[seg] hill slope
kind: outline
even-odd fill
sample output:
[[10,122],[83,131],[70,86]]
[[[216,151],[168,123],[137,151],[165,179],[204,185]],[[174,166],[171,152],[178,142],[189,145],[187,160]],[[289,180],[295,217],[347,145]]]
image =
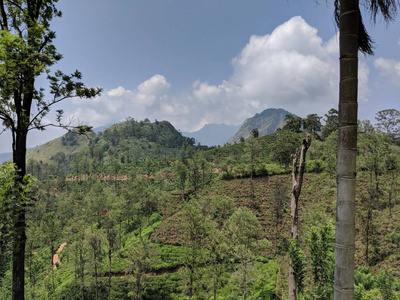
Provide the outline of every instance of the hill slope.
[[250,132],[257,127],[260,136],[273,133],[279,128],[285,124],[285,116],[288,114],[294,115],[293,114],[283,109],[269,108],[258,114],[246,120],[243,124],[238,131],[229,142],[232,143],[240,141],[241,136],[246,139],[250,136]]

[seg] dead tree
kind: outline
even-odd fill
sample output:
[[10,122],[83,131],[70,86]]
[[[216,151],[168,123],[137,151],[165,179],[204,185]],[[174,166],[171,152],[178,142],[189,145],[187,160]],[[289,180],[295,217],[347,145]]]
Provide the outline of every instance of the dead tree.
[[[305,160],[307,151],[310,146],[311,142],[311,136],[309,133],[306,138],[303,139],[302,146],[301,150],[297,151],[292,157],[292,180],[291,203],[291,237],[295,242],[297,246],[298,243],[298,203],[301,192],[304,170],[305,172]],[[297,297],[297,293],[295,281],[294,271],[292,267],[292,261],[290,261],[289,282],[289,300],[295,300]],[[299,157],[300,158],[300,162],[298,166]]]

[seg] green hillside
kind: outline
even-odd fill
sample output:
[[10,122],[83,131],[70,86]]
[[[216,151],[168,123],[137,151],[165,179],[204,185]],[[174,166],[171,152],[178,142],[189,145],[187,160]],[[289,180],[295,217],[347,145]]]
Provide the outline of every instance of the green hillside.
[[[307,154],[306,171],[299,203],[299,246],[294,253],[290,236],[291,154],[299,148],[306,133],[284,130],[228,146],[210,149],[194,146],[167,122],[137,122],[132,120],[109,127],[106,131],[86,137],[68,134],[48,144],[49,149],[54,148],[48,163],[41,162],[31,165],[34,175],[40,178],[27,217],[26,290],[28,299],[180,299],[287,299],[289,263],[289,256],[296,257],[302,279],[301,299],[330,299],[332,295],[334,230],[337,186],[335,177],[337,132],[332,132],[324,141],[314,138]],[[400,238],[400,204],[398,200],[400,181],[400,149],[388,135],[376,131],[367,132],[360,128],[358,165],[356,237],[356,299],[382,299],[388,295],[394,300],[400,296],[399,242]],[[0,299],[10,299],[11,277],[10,245],[6,236],[1,242],[0,269]]]
[[115,124],[103,131],[98,133],[91,132],[86,134],[80,135],[71,131],[61,137],[29,150],[27,155],[28,167],[29,171],[34,174],[43,173],[54,176],[58,175],[77,174],[100,173],[104,172],[109,173],[118,170],[122,167],[126,170],[142,164],[145,159],[157,157],[164,161],[166,157],[173,157],[178,155],[183,144],[187,143],[192,145],[194,141],[192,139],[184,137],[167,121],[157,121],[153,123],[149,121],[140,121],[130,120],[121,123]]

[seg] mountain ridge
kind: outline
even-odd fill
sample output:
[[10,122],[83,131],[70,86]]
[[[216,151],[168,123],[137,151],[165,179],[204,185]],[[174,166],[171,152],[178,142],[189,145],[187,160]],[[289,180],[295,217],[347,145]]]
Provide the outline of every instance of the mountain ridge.
[[292,113],[281,108],[268,108],[261,112],[254,115],[253,117],[246,119],[238,131],[228,142],[231,143],[240,142],[241,138],[248,139],[253,129],[258,129],[259,133],[259,136],[261,136],[273,133],[279,128],[283,127],[285,124],[285,118],[287,114],[293,115],[294,117],[298,117]]

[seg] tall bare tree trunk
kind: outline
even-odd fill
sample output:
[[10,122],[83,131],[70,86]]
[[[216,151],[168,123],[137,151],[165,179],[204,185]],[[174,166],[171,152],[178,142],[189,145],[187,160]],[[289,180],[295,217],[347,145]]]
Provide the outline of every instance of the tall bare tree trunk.
[[[311,135],[308,133],[307,138],[303,139],[301,151],[298,152],[292,156],[293,161],[292,170],[292,180],[291,203],[291,238],[295,240],[296,244],[298,243],[298,203],[301,191],[303,179],[303,175],[305,170],[305,162],[306,154],[308,149],[311,144]],[[289,300],[293,300],[297,299],[297,291],[295,282],[294,271],[292,267],[292,262],[290,259],[289,282]],[[300,157],[300,165],[297,164]]]
[[335,264],[334,287],[334,300],[350,299],[354,299],[354,283],[355,215],[356,171],[357,135],[357,114],[358,106],[357,102],[358,82],[358,59],[359,37],[359,28],[361,19],[358,0],[340,0],[340,15],[339,19],[340,43],[340,73],[339,96],[339,136],[337,177],[338,181],[337,194]]
[[[13,212],[15,219],[14,227],[13,248],[12,290],[12,300],[25,300],[25,253],[27,236],[26,238],[26,204],[22,199],[15,207]],[[17,181],[22,183],[23,179],[26,174],[26,151],[27,131],[24,127],[25,123],[24,121],[19,121],[18,125],[21,130],[16,132],[14,141],[13,142],[13,162],[15,163],[18,174]],[[22,197],[22,191],[20,196]]]

